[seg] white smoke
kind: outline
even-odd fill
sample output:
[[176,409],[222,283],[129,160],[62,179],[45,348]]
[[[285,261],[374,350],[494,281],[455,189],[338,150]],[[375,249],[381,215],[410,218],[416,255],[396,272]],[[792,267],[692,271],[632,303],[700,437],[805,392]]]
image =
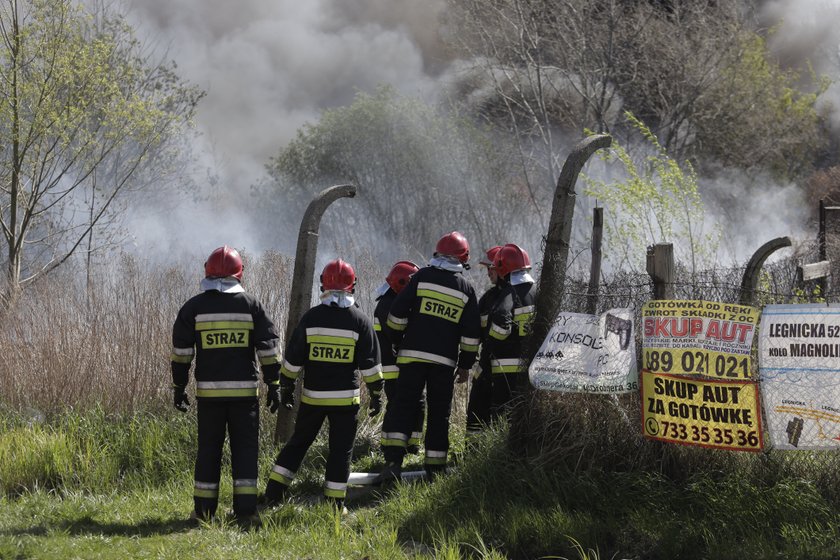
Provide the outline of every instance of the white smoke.
[[359,91],[372,91],[378,84],[389,84],[401,93],[432,100],[436,90],[436,75],[447,66],[437,35],[437,20],[443,0],[407,0],[396,3],[383,0],[176,0],[125,0],[124,11],[141,39],[178,65],[178,75],[207,92],[198,107],[196,125],[199,135],[192,148],[197,160],[192,173],[196,191],[138,210],[128,224],[137,243],[163,245],[173,242],[196,245],[204,252],[224,243],[257,251],[271,247],[293,253],[300,216],[284,216],[284,200],[277,200],[277,223],[288,222],[288,227],[273,227],[268,230],[287,232],[286,239],[266,239],[266,224],[254,223],[249,188],[265,177],[265,164],[285,146],[305,123],[317,123],[322,110],[349,104]]
[[[126,0],[127,15],[141,37],[155,44],[177,63],[179,75],[208,92],[199,106],[196,123],[200,136],[195,140],[197,190],[155,207],[139,209],[130,225],[139,243],[151,243],[163,247],[175,236],[179,245],[193,245],[203,253],[224,243],[254,251],[273,248],[292,254],[300,217],[289,212],[283,200],[277,200],[277,223],[266,233],[266,224],[254,223],[249,187],[265,177],[264,167],[305,123],[315,123],[324,109],[350,104],[357,91],[371,91],[379,84],[388,83],[400,92],[432,101],[444,84],[442,79],[450,64],[439,39],[439,19],[445,0],[238,0]],[[707,203],[718,199],[717,210],[729,212],[718,217],[724,229],[730,258],[741,261],[764,241],[776,236],[802,234],[809,204],[793,186],[760,188],[728,173],[703,182]],[[761,4],[761,25],[775,28],[769,46],[784,64],[799,67],[808,59],[819,74],[840,77],[838,26],[840,0],[768,0]],[[835,84],[819,100],[840,131],[840,88]],[[738,205],[748,199],[752,201],[748,207]]]
[[[772,53],[776,55],[784,66],[793,68],[806,73],[809,64],[818,76],[826,76],[834,83],[819,97],[819,108],[828,115],[834,135],[840,134],[840,28],[837,24],[840,19],[840,0],[770,0],[763,3],[759,14],[761,24],[771,29],[768,45]],[[802,78],[810,79],[807,75]]]

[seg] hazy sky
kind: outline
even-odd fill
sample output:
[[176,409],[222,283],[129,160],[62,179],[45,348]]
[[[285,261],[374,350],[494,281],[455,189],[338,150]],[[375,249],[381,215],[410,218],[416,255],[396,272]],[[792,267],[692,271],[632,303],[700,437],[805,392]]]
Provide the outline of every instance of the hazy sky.
[[[402,93],[434,99],[449,61],[438,39],[439,19],[444,0],[125,0],[129,18],[144,38],[178,63],[180,75],[208,92],[199,108],[196,122],[200,137],[195,149],[202,167],[219,178],[225,200],[182,201],[174,212],[138,213],[133,227],[137,238],[161,244],[172,238],[172,224],[176,224],[180,242],[205,246],[226,243],[258,249],[273,247],[288,250],[295,240],[266,240],[240,204],[248,189],[263,176],[263,167],[294,135],[305,122],[316,122],[322,109],[349,104],[358,90],[370,91],[381,83],[389,83]],[[838,0],[771,0],[762,2],[762,24],[779,26],[770,43],[781,60],[796,62],[809,58],[817,71],[839,77]],[[737,234],[765,240],[804,231],[808,205],[790,185],[766,185],[758,198],[762,208],[785,208],[750,223],[748,218],[735,225],[743,230]],[[835,86],[824,96],[823,103],[834,116],[840,115],[840,88]],[[744,188],[726,178],[715,183],[724,193],[740,192]],[[289,237],[294,237],[298,224],[290,224]],[[217,203],[225,202],[221,214]]]

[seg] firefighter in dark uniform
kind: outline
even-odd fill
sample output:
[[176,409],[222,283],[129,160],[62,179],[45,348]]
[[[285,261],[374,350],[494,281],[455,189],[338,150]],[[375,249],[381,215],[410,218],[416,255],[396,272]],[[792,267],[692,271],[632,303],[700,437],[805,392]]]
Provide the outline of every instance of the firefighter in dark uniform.
[[[410,278],[419,268],[415,263],[408,261],[399,261],[391,269],[386,278],[386,282],[380,289],[374,314],[374,326],[380,346],[386,403],[385,417],[389,418],[388,409],[393,407],[396,396],[396,387],[399,371],[396,361],[396,355],[391,342],[382,326],[386,324],[392,303],[396,297],[408,283]],[[425,415],[425,402],[421,395],[416,421],[408,442],[408,452],[416,453],[422,436],[422,432]],[[389,425],[383,422],[382,432],[386,433],[393,431]],[[389,442],[383,438],[382,444],[387,446]]]
[[491,284],[478,301],[481,324],[481,348],[477,365],[473,371],[467,409],[466,434],[468,439],[481,431],[490,421],[490,412],[492,400],[492,394],[490,354],[486,340],[489,327],[489,313],[500,291],[498,284],[498,276],[493,265],[495,257],[502,246],[496,246],[487,250],[484,258],[478,262],[486,267],[486,271]]
[[283,501],[306,453],[318,434],[325,420],[329,422],[329,452],[326,464],[324,495],[344,513],[344,504],[360,405],[360,376],[366,382],[370,395],[369,411],[371,418],[380,412],[381,404],[382,373],[378,343],[372,323],[358,308],[353,296],[356,279],[353,267],[339,259],[329,262],[323,270],[321,277],[321,303],[306,312],[289,338],[281,369],[281,402],[289,408],[294,404],[294,384],[301,371],[305,372],[299,408],[293,434],[278,455],[269,477],[264,497],[266,506],[275,506]]
[[531,267],[529,255],[516,244],[506,244],[496,254],[494,264],[499,280],[500,292],[489,314],[489,329],[487,343],[490,354],[490,361],[492,385],[492,398],[491,417],[495,418],[505,413],[514,401],[524,390],[528,381],[527,364],[521,359],[525,341],[530,332],[536,297],[535,283],[529,272]]
[[240,283],[243,271],[242,259],[234,248],[223,246],[212,252],[205,264],[205,276],[200,285],[203,292],[187,301],[179,311],[173,327],[171,363],[175,407],[184,413],[190,404],[185,392],[191,363],[195,359],[198,435],[198,445],[194,483],[194,518],[211,519],[217,510],[223,444],[227,432],[230,443],[233,483],[233,511],[239,520],[249,520],[256,512],[257,495],[259,410],[258,397],[258,360],[267,386],[267,405],[272,413],[279,408],[278,384],[280,361],[277,332],[260,303],[244,291]]
[[382,448],[386,463],[377,480],[380,484],[400,479],[403,460],[416,417],[419,399],[426,388],[427,414],[425,441],[425,469],[430,479],[446,468],[449,444],[448,432],[455,373],[459,382],[466,382],[479,347],[480,322],[475,292],[472,286],[462,275],[469,258],[469,243],[460,232],[452,232],[439,239],[432,262],[413,275],[408,285],[396,298],[391,308],[386,326],[389,336],[398,345],[397,363],[400,369],[394,406],[388,410],[392,417],[385,420],[394,431],[383,433],[383,440],[389,442]]

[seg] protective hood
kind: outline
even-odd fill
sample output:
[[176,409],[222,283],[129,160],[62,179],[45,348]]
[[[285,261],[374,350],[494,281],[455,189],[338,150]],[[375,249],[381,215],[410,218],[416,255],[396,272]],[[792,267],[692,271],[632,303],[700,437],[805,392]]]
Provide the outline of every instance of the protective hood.
[[520,270],[510,273],[510,285],[516,285],[528,283],[532,284],[536,282],[530,274],[529,270]]
[[321,305],[334,306],[341,308],[348,308],[355,304],[355,300],[354,295],[344,291],[336,290],[332,291],[327,291],[321,294]]
[[241,286],[240,281],[231,276],[230,277],[216,278],[205,278],[200,281],[200,287],[202,291],[206,291],[215,290],[224,293],[237,293],[244,292],[244,288]]
[[432,258],[429,265],[439,269],[457,273],[460,272],[464,272],[465,268],[461,262],[457,258],[443,255],[439,255]]
[[381,298],[381,297],[387,293],[390,288],[389,284],[385,281],[379,288],[378,287],[374,293],[374,298],[377,299]]

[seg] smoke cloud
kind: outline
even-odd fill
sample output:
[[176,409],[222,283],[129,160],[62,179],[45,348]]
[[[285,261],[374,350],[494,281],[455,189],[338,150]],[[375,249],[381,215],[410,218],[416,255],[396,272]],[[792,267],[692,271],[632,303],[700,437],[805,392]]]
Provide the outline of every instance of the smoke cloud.
[[[401,93],[432,101],[444,90],[451,62],[438,37],[445,0],[270,0],[126,0],[127,15],[141,36],[178,63],[180,75],[208,92],[199,107],[196,123],[199,134],[193,145],[197,160],[191,173],[196,187],[176,200],[150,204],[133,214],[129,226],[138,244],[191,246],[202,253],[225,242],[254,252],[271,248],[292,254],[300,216],[278,199],[275,224],[255,223],[250,187],[265,178],[264,166],[307,122],[316,123],[322,110],[349,104],[358,91],[372,91],[378,84],[389,83]],[[759,244],[775,236],[803,233],[808,208],[817,202],[805,200],[793,186],[761,187],[730,172],[703,179],[704,197],[724,228],[732,259],[745,260]],[[836,25],[840,11],[840,0],[768,0],[759,4],[760,25],[775,28],[770,41],[771,50],[787,66],[801,68],[808,60],[819,74],[840,78],[840,29]],[[819,100],[840,134],[840,88],[836,83]]]
[[191,172],[196,191],[139,210],[127,224],[139,244],[196,244],[203,250],[225,243],[258,251],[268,248],[293,251],[300,216],[284,216],[284,201],[278,201],[277,220],[289,222],[287,239],[265,239],[266,228],[254,222],[250,208],[250,187],[265,177],[264,167],[306,122],[316,123],[322,110],[349,104],[358,91],[372,91],[378,84],[389,83],[401,93],[432,100],[436,91],[436,79],[448,64],[436,33],[443,0],[409,0],[395,3],[387,0],[237,0],[126,0],[126,15],[142,39],[177,63],[179,75],[207,92],[198,109],[196,124],[199,135],[191,147],[197,159]]
[[783,65],[802,71],[810,65],[817,74],[827,76],[834,82],[820,98],[820,108],[828,114],[834,136],[840,133],[840,70],[840,29],[837,24],[840,19],[840,0],[770,0],[762,3],[759,15],[761,25],[773,30],[768,43],[771,52],[777,56]]

